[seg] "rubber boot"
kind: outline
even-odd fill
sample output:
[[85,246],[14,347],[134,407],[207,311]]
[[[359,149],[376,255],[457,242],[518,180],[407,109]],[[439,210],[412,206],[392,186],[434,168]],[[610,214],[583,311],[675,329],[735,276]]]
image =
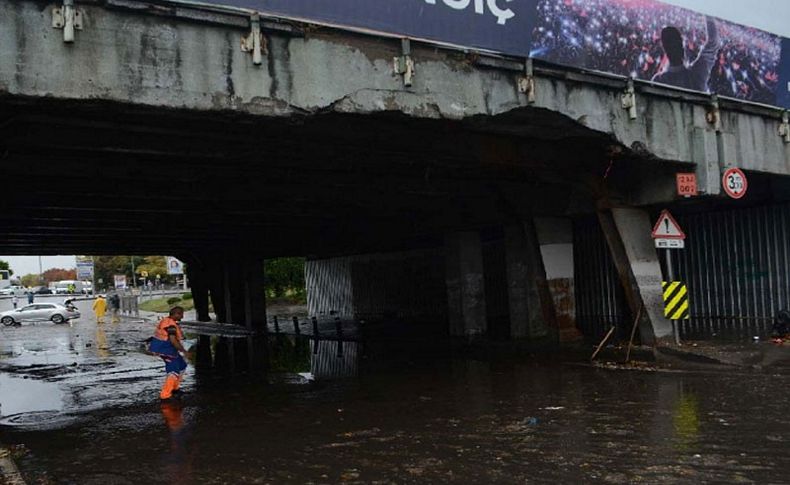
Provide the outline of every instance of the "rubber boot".
[[173,390],[174,393],[181,393],[180,386],[183,379],[183,373],[179,374],[178,375],[175,382],[175,386]]
[[177,388],[178,382],[178,377],[172,374],[168,374],[165,381],[160,394],[160,399],[171,399],[173,391]]

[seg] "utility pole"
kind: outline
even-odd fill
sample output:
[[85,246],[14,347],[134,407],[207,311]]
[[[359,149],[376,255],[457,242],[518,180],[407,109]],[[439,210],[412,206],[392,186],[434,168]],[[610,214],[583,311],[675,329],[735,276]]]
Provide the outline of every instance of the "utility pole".
[[95,296],[97,292],[96,287],[96,271],[95,260],[95,256],[91,256],[92,264],[92,281],[91,294]]
[[132,278],[133,286],[136,290],[137,286],[137,281],[133,256],[130,256],[131,265],[132,271]]
[[38,257],[39,271],[39,283],[42,284],[43,284],[43,279],[42,260],[42,256],[39,255]]

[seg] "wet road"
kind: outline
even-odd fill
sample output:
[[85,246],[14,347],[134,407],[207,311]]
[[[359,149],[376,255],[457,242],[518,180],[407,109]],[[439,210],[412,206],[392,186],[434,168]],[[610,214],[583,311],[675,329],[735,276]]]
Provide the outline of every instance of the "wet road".
[[155,399],[162,376],[159,362],[139,352],[135,340],[147,336],[148,324],[124,323],[100,327],[87,318],[70,327],[47,324],[0,330],[0,441],[15,446],[17,463],[30,483],[433,483],[444,482],[467,483],[788,483],[790,426],[786,418],[790,377],[765,373],[659,373],[603,370],[568,364],[541,362],[494,362],[416,359],[368,371],[364,365],[355,379],[312,381],[292,373],[270,383],[249,379],[188,376],[189,393],[179,402],[163,406]]

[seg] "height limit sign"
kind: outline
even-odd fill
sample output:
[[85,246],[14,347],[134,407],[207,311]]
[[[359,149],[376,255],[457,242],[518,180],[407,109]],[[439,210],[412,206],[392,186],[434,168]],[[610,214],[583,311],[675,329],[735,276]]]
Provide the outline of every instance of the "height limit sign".
[[683,249],[685,246],[685,240],[686,236],[677,222],[667,210],[663,210],[660,215],[654,227],[651,235],[655,242],[656,248],[663,249]]

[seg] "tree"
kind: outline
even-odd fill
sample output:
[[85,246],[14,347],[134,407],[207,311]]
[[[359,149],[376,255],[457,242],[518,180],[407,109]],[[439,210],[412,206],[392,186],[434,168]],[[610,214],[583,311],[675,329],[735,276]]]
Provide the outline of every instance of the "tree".
[[166,263],[166,256],[146,256],[143,263],[139,265],[136,269],[138,275],[142,275],[143,272],[148,272],[148,280],[156,280],[156,275],[160,275],[161,279],[165,280],[168,279],[168,271]]
[[149,275],[148,279],[155,279],[156,274],[160,274],[163,282],[168,280],[165,256],[98,256],[94,257],[94,270],[98,288],[111,288],[114,283],[114,275],[125,275],[129,286],[133,286],[132,279],[132,260],[134,261],[135,273],[135,277],[139,279],[142,271],[147,271]]
[[0,261],[0,270],[5,270],[9,271],[9,276],[13,276],[14,272],[10,269],[10,265],[7,261],[1,260]]
[[20,281],[23,287],[28,287],[40,286],[39,274],[26,274],[20,278]]
[[76,280],[77,278],[76,269],[70,269],[52,268],[43,272],[42,277],[46,284],[59,281],[66,280]]
[[265,261],[265,282],[267,294],[277,298],[282,297],[291,297],[302,298],[306,294],[304,274],[305,258],[278,258]]

